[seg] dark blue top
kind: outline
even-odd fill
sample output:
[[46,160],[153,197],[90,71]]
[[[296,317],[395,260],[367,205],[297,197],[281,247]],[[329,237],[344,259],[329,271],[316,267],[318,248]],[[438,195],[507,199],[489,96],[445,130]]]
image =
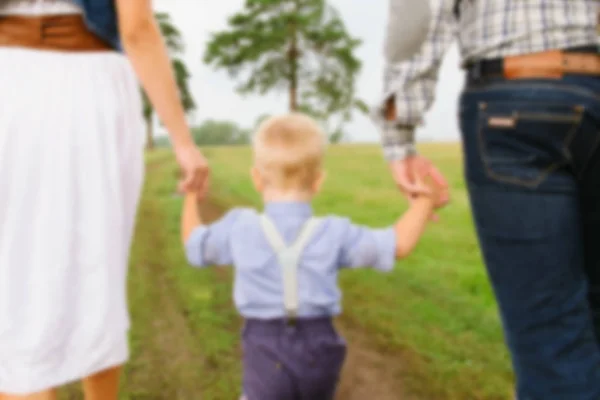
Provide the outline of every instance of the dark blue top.
[[116,50],[121,51],[122,49],[120,39],[116,12],[114,2],[114,0],[72,0],[83,9],[86,22],[89,29],[99,37],[106,42]]

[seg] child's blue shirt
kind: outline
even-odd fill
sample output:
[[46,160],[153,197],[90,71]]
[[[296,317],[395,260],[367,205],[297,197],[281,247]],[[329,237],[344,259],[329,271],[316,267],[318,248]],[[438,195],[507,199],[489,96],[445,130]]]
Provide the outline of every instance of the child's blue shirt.
[[[264,233],[259,219],[260,215],[254,210],[237,208],[230,211],[221,219],[211,225],[201,226],[194,230],[186,245],[187,259],[193,265],[199,267],[214,265],[233,265],[235,269],[234,300],[239,313],[246,318],[267,319],[286,317],[283,301],[282,271],[275,253]],[[298,267],[298,294],[299,300],[298,317],[317,317],[338,315],[341,310],[341,294],[337,281],[338,271],[342,268],[372,267],[382,271],[390,271],[395,265],[396,236],[393,228],[373,229],[353,224],[346,218],[330,216],[321,219],[303,252]],[[313,214],[310,204],[297,202],[268,203],[263,211],[273,222],[283,239],[288,243],[293,243],[304,225]]]

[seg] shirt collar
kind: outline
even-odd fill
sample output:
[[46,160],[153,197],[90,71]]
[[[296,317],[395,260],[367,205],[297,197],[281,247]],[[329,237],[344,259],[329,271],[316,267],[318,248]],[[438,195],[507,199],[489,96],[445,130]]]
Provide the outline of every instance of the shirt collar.
[[305,217],[307,218],[312,216],[313,212],[311,204],[307,202],[295,201],[280,201],[276,202],[270,202],[265,204],[264,211],[266,215],[273,216],[282,216]]

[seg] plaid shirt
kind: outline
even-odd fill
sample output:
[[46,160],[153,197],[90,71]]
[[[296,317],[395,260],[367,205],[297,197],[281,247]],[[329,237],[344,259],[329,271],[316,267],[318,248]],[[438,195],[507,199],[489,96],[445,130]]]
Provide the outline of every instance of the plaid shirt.
[[[521,54],[586,45],[600,44],[598,33],[598,12],[600,8],[600,0],[462,0],[459,21],[453,11],[455,0],[391,0],[386,37],[384,92],[380,104],[372,110],[373,119],[381,129],[384,154],[387,160],[399,160],[416,153],[414,133],[415,127],[421,124],[425,113],[433,103],[440,65],[446,52],[457,37],[464,65],[473,60],[489,59]],[[387,122],[384,117],[385,103],[393,96],[395,103],[397,120]],[[406,21],[414,15],[422,23],[413,23],[406,29]]]

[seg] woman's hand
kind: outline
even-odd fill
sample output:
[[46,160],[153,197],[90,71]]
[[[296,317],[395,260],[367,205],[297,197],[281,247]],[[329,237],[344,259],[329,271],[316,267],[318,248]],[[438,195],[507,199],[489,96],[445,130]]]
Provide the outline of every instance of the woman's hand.
[[191,192],[196,193],[199,199],[203,199],[206,195],[208,191],[210,179],[210,169],[206,159],[198,148],[193,144],[179,146],[174,149],[177,161],[183,173],[183,177],[178,186],[178,190],[183,193],[187,193]]

